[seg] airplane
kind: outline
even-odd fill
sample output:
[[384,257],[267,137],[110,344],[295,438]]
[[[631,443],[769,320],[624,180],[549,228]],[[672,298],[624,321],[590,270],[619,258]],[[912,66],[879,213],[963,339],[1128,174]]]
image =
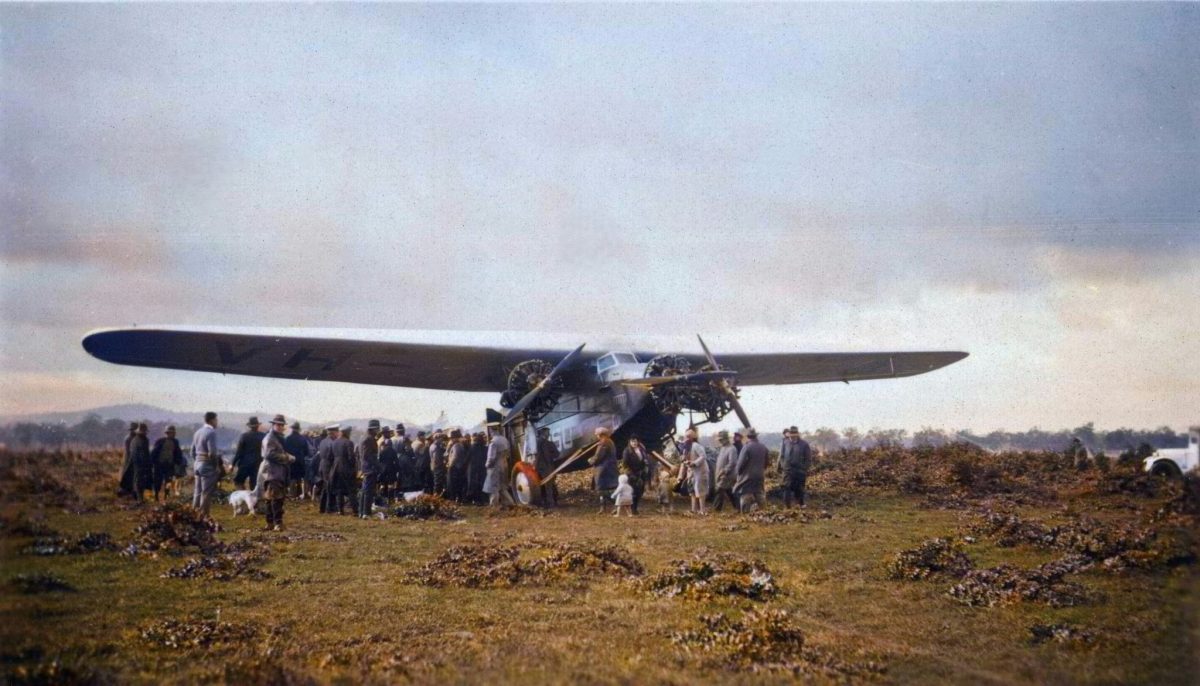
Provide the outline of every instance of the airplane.
[[[719,362],[699,335],[696,348],[675,339],[603,336],[582,343],[557,334],[406,330],[272,329],[156,326],[92,331],[82,339],[83,348],[94,357],[115,364],[286,379],[355,383],[438,390],[497,393],[505,414],[489,410],[489,419],[506,427],[516,447],[533,436],[536,429],[547,428],[568,461],[578,460],[594,444],[593,431],[602,426],[611,429],[619,449],[634,435],[656,453],[674,435],[677,417],[687,412],[693,426],[719,421],[732,411],[746,428],[752,424],[739,399],[741,386],[845,382],[906,377],[927,373],[966,358],[969,353],[953,351],[831,353],[754,351],[723,353]],[[537,474],[518,461],[512,485],[519,500],[527,505],[537,500]],[[566,472],[587,467],[586,459],[559,468]]]

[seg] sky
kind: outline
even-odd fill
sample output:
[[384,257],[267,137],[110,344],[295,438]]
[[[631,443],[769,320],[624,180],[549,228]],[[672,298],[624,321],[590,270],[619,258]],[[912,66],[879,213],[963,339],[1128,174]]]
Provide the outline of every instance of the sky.
[[219,376],[114,366],[89,357],[78,342],[90,329],[144,324],[518,330],[566,333],[705,334],[728,348],[773,341],[802,351],[966,350],[967,360],[925,376],[891,381],[743,389],[743,402],[756,425],[967,429],[1200,424],[1200,351],[1196,303],[1200,290],[1200,4],[541,5],[0,5],[0,414],[18,414],[139,401],[174,409],[239,408],[271,410],[308,419],[379,415],[431,421],[440,411],[472,424],[498,399],[490,395]]

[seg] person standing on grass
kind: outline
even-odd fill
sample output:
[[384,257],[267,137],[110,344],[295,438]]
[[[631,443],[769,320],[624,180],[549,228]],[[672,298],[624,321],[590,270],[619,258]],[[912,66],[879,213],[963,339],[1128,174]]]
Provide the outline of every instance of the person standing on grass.
[[336,471],[336,462],[335,447],[340,437],[340,425],[332,424],[325,427],[326,436],[318,446],[316,460],[317,464],[318,486],[320,493],[319,512],[325,514],[331,514],[342,509],[345,503],[338,501],[338,492],[335,487]]
[[204,425],[194,433],[192,445],[194,484],[192,506],[206,515],[209,513],[212,498],[218,481],[224,474],[224,464],[217,447],[216,434],[218,418],[216,413],[209,411],[204,414]]
[[595,434],[598,440],[596,452],[589,460],[589,464],[594,467],[593,476],[594,489],[598,493],[600,502],[600,514],[607,514],[609,495],[619,484],[618,457],[615,444],[611,437],[611,429],[602,426],[595,429]]
[[746,441],[740,453],[735,471],[737,476],[733,491],[740,498],[740,511],[744,513],[751,511],[751,507],[756,505],[760,509],[765,506],[764,490],[765,470],[769,455],[768,448],[758,441],[757,431],[752,428],[745,428]]
[[153,472],[152,483],[155,501],[159,502],[161,493],[165,501],[164,487],[175,478],[176,465],[184,461],[182,451],[176,436],[176,428],[172,424],[165,428],[164,436],[157,439],[149,454]]
[[[541,481],[546,479],[555,469],[560,458],[559,448],[550,436],[550,430],[547,426],[538,429],[537,434],[535,458],[535,468]],[[557,483],[553,480],[548,484],[540,485],[542,507],[556,507],[558,503],[558,492]]]
[[706,500],[710,486],[710,470],[706,450],[699,444],[697,431],[689,428],[685,434],[685,441],[681,450],[681,458],[687,466],[691,488],[691,511],[698,514],[706,514]]
[[468,464],[467,481],[468,487],[467,501],[476,504],[486,504],[486,497],[483,491],[483,485],[486,480],[487,470],[486,464],[488,451],[486,434],[477,431],[473,436],[468,449]]
[[358,449],[359,464],[358,468],[362,478],[362,483],[358,502],[357,513],[360,518],[365,519],[371,516],[374,503],[377,483],[382,467],[379,457],[378,436],[380,429],[380,420],[373,419],[368,421],[367,435],[360,443]]
[[719,447],[716,465],[715,485],[716,491],[714,506],[715,511],[722,511],[726,499],[735,510],[738,510],[738,502],[732,491],[736,478],[737,450],[731,443],[729,431],[721,430],[717,435]]
[[290,431],[283,440],[284,448],[295,458],[289,469],[288,489],[291,497],[302,498],[304,494],[304,480],[307,469],[307,464],[311,457],[309,441],[301,431],[301,425],[297,420],[291,424]]
[[447,486],[447,448],[444,435],[440,430],[433,433],[431,446],[429,450],[430,466],[432,473],[432,490],[434,494],[445,497]]
[[780,470],[783,477],[785,507],[790,508],[797,502],[801,508],[806,507],[806,479],[812,460],[811,446],[801,438],[798,428],[794,426],[789,428],[781,447],[779,460]]
[[271,430],[264,436],[261,452],[263,459],[261,466],[263,483],[262,496],[266,504],[266,530],[282,531],[283,527],[284,504],[287,496],[291,465],[296,459],[286,448],[284,433],[286,421],[283,415],[277,414],[271,422]]
[[128,433],[124,441],[124,459],[120,476],[119,481],[118,495],[133,497],[137,483],[136,476],[136,466],[131,453],[130,448],[131,443],[136,435],[138,426],[138,422],[131,422],[129,428]]
[[468,449],[461,430],[456,428],[451,430],[446,455],[447,470],[446,493],[447,498],[461,504],[465,501],[467,490],[467,475],[469,464]]
[[259,430],[260,423],[257,417],[251,416],[247,422],[247,430],[240,435],[235,447],[235,452],[231,465],[235,469],[234,484],[240,489],[245,488],[244,483],[249,482],[248,490],[255,490],[257,483],[257,475],[262,459],[262,447],[265,434]]
[[639,514],[639,505],[645,490],[649,456],[637,436],[630,436],[619,463],[619,474],[624,477],[631,490],[630,511],[633,516]]
[[489,502],[492,507],[499,508],[503,505],[515,505],[514,501],[508,489],[507,476],[509,466],[510,444],[503,434],[502,429],[499,425],[493,425],[488,428],[491,434],[485,465],[487,469],[487,474],[483,488],[484,492],[489,494]]
[[405,491],[423,491],[427,493],[433,493],[433,485],[430,452],[430,443],[424,431],[418,431],[412,447],[412,462],[411,481],[409,487],[405,487]]
[[395,486],[398,480],[399,466],[399,458],[393,431],[390,426],[386,425],[381,428],[382,437],[379,441],[379,458],[381,466],[379,481],[382,496],[389,505],[393,502]]
[[140,421],[134,436],[130,442],[130,453],[134,468],[134,499],[139,502],[144,501],[144,491],[153,491],[153,466],[150,454],[150,447],[147,435],[148,431],[148,424]]

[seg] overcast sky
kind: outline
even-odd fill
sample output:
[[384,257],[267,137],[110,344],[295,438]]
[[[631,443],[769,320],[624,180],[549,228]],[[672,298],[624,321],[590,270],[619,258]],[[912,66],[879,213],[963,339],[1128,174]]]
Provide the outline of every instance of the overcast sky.
[[995,428],[1186,425],[1200,421],[1200,4],[1117,5],[473,6],[0,5],[0,414],[73,409],[119,402],[146,402],[177,409],[236,408],[271,410],[310,419],[379,415],[431,420],[443,408],[458,420],[476,422],[495,396],[229,377],[113,366],[86,356],[78,341],[90,328],[144,324],[539,330],[565,332],[708,333],[730,347],[775,336],[802,350],[947,349],[970,351],[968,360],[929,375],[905,380],[745,390],[746,409],[760,425]]

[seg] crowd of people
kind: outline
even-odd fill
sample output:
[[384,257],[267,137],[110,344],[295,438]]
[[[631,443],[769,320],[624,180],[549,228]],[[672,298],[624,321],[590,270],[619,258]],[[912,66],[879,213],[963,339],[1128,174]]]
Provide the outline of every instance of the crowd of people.
[[[489,425],[487,432],[468,433],[460,429],[418,431],[411,437],[403,425],[392,427],[371,419],[361,440],[353,440],[353,427],[331,424],[320,430],[303,431],[298,421],[289,426],[283,415],[276,415],[266,427],[252,416],[235,444],[233,457],[227,468],[216,442],[217,414],[209,411],[192,439],[193,506],[207,514],[219,481],[231,472],[234,487],[254,492],[263,504],[267,529],[283,529],[284,502],[289,498],[316,502],[319,513],[370,517],[377,506],[387,507],[406,494],[435,494],[458,503],[503,507],[515,504],[510,481],[514,459],[525,459],[535,474],[531,480],[536,502],[545,508],[559,506],[556,472],[587,455],[601,514],[636,516],[648,490],[655,495],[660,510],[672,510],[676,496],[688,499],[692,513],[707,514],[710,502],[717,512],[727,504],[742,512],[765,506],[765,478],[770,456],[754,428],[717,432],[715,459],[700,443],[697,429],[689,429],[681,442],[670,441],[665,455],[649,449],[634,435],[619,454],[609,427],[596,428],[596,442],[564,459],[546,427],[538,430],[535,449],[523,458],[515,454],[500,425]],[[172,425],[150,446],[145,423],[131,423],[120,482],[120,492],[141,501],[149,490],[158,502],[187,475],[187,462]],[[805,506],[805,488],[813,452],[796,427],[786,429],[777,464],[784,481],[786,506]]]

